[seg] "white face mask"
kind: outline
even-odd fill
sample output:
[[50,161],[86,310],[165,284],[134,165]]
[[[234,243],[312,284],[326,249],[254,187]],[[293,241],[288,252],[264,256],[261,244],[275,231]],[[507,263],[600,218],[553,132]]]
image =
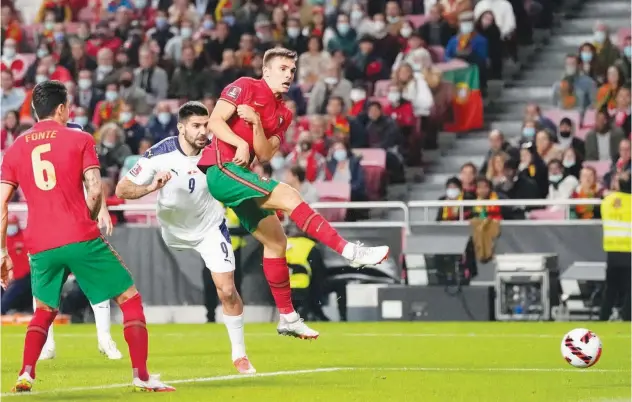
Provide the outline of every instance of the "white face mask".
[[287,33],[290,38],[294,39],[298,37],[300,33],[300,28],[296,27],[288,27],[287,29]]
[[188,27],[183,27],[182,29],[181,27],[180,33],[181,37],[186,39],[191,38],[192,34],[192,28]]
[[167,112],[162,112],[158,114],[157,118],[159,122],[163,125],[167,125],[170,122],[171,118],[171,114]]
[[363,12],[360,10],[354,9],[356,10],[352,10],[350,14],[350,17],[352,24],[357,24],[361,21],[364,16]]
[[105,94],[105,99],[110,102],[113,102],[117,100],[118,98],[118,93],[115,91],[107,91]]
[[373,23],[373,27],[376,32],[382,32],[385,28],[385,22],[381,21],[374,21]]
[[461,192],[458,188],[455,188],[451,187],[446,189],[446,195],[448,199],[457,199],[459,196]]
[[91,88],[92,86],[92,81],[89,79],[79,79],[78,82],[78,87],[82,90],[87,90]]
[[354,102],[358,102],[363,100],[366,99],[366,93],[364,90],[358,89],[352,89],[350,93],[350,99]]
[[3,54],[7,59],[11,59],[15,56],[16,52],[15,48],[13,47],[9,47],[5,46],[3,49]]
[[125,124],[132,120],[133,116],[131,112],[121,112],[119,116],[119,122]]
[[113,69],[113,66],[111,65],[99,65],[97,69],[99,70],[99,72],[106,74],[110,73]]
[[13,224],[9,224],[7,227],[7,235],[9,236],[13,236],[17,234],[19,230],[19,229],[18,225]]
[[326,77],[324,80],[324,82],[328,85],[332,86],[337,84],[338,82],[338,78],[336,77]]
[[75,116],[74,118],[74,122],[84,127],[87,125],[88,121],[88,120],[87,116]]
[[35,80],[37,85],[38,84],[44,82],[48,80],[48,77],[45,75],[36,75]]
[[411,35],[413,31],[412,28],[408,27],[409,26],[405,26],[400,29],[400,35],[405,38],[409,38]]
[[460,29],[461,33],[466,34],[473,32],[474,27],[473,22],[469,21],[464,21],[460,23]]
[[401,97],[400,93],[396,92],[389,92],[387,96],[388,101],[393,105],[398,104],[400,101]]
[[596,31],[594,34],[594,39],[596,43],[602,43],[605,41],[606,37],[606,33],[603,31]]

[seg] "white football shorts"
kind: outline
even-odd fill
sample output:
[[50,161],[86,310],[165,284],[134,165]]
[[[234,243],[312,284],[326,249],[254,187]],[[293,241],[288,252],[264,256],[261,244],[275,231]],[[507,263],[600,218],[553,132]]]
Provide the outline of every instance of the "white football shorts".
[[192,249],[198,252],[202,258],[207,268],[214,273],[220,273],[233,272],[235,269],[235,259],[228,229],[224,220],[220,226],[206,232],[200,242],[195,242],[185,241],[178,238],[165,229],[162,229],[162,237],[166,245],[177,250]]

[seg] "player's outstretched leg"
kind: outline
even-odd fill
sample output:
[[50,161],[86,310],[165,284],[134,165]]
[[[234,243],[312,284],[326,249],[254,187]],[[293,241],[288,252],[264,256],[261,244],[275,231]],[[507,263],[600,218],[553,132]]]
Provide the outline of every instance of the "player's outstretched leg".
[[264,245],[263,262],[263,271],[280,314],[280,320],[276,331],[282,335],[292,336],[303,339],[318,339],[319,333],[306,325],[295,310],[292,301],[289,272],[286,257],[287,239],[277,215],[270,215],[259,221],[256,230],[251,234]]
[[12,392],[27,392],[31,391],[36,374],[35,371],[36,364],[48,337],[48,331],[56,316],[57,310],[50,307],[39,301],[36,301],[36,307],[32,318],[27,329],[22,364],[18,379]]
[[351,265],[357,268],[368,265],[377,265],[387,259],[389,252],[389,246],[366,247],[361,244],[350,243],[342,237],[321,215],[316,212],[303,200],[298,192],[287,184],[279,183],[267,197],[260,199],[260,207],[270,210],[280,210],[289,215],[301,230],[313,238],[324,244],[350,261]]
[[108,300],[95,304],[90,304],[94,313],[96,327],[97,331],[98,347],[99,352],[103,354],[111,360],[117,360],[122,358],[122,354],[118,349],[116,344],[112,338],[110,330],[111,326],[110,305],[110,300]]
[[[55,341],[54,340],[53,324],[51,323],[48,331],[48,335],[45,343],[39,356],[38,360],[45,360],[54,359],[56,355]],[[35,312],[37,308],[37,302],[35,298],[33,298],[33,311]]]
[[147,368],[148,348],[148,335],[141,297],[134,285],[122,294],[115,298],[116,302],[122,310],[124,325],[124,336],[129,348],[129,352],[133,370],[133,380],[132,384],[136,390],[146,392],[168,392],[175,391],[175,388],[161,382],[158,375],[150,375]]
[[247,357],[245,344],[244,329],[243,302],[235,286],[234,279],[234,271],[229,272],[211,272],[213,280],[216,287],[219,299],[222,305],[224,322],[230,339],[232,351],[232,360],[235,367],[240,374],[253,374],[257,372]]

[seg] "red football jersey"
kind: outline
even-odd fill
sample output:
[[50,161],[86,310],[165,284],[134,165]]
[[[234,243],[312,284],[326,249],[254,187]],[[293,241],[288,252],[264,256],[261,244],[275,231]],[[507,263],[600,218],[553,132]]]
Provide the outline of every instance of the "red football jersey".
[[84,193],[83,178],[84,172],[92,168],[99,168],[94,139],[89,134],[74,129],[70,129],[51,120],[47,120],[35,124],[32,128],[17,138],[13,145],[7,149],[2,162],[1,181],[17,188],[21,185],[28,207],[28,220],[25,237],[28,250],[32,254],[70,244],[94,239],[100,236],[100,232],[95,221],[91,220]]
[[[282,145],[285,133],[292,121],[293,113],[286,107],[283,98],[277,98],[264,80],[242,77],[226,87],[218,98],[236,106],[244,104],[253,108],[259,114],[267,139],[277,135]],[[205,167],[232,161],[235,155],[236,148],[214,137],[211,143],[204,149],[198,166]],[[251,157],[254,157],[253,136],[253,127],[242,119],[236,113],[226,122],[235,134],[246,140],[250,147]]]

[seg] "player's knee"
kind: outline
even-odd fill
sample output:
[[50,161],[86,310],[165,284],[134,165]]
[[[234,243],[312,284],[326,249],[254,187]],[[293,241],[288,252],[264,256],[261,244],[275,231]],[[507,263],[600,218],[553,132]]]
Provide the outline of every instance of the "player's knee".
[[274,191],[279,190],[278,198],[282,200],[281,206],[281,210],[286,213],[290,213],[299,205],[303,202],[302,198],[300,194],[297,190],[290,186],[284,183],[280,183]]
[[287,236],[282,232],[272,238],[267,239],[267,240],[264,244],[264,256],[281,258],[281,257],[285,256],[287,249]]
[[231,305],[236,303],[238,299],[238,293],[236,287],[232,284],[220,284],[222,285],[216,286],[218,294],[220,301],[224,304],[231,304]]
[[120,305],[124,303],[128,300],[134,297],[139,294],[137,288],[136,290],[135,286],[132,286],[129,288],[121,294],[114,299],[117,304]]

